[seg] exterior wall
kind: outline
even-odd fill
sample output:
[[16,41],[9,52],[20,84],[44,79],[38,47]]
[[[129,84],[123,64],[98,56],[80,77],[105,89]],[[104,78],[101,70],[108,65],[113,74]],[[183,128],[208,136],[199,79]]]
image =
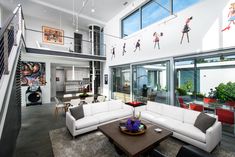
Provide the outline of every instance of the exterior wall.
[[[214,90],[214,88],[218,86],[220,83],[224,83],[225,84],[229,82],[229,81],[233,82],[235,81],[235,77],[234,72],[235,72],[235,68],[228,68],[228,67],[224,69],[223,68],[209,69],[204,69],[200,70],[200,92],[207,95],[211,88]],[[215,78],[216,76],[216,80]]]
[[[160,60],[164,58],[169,58],[176,56],[190,54],[197,54],[198,52],[209,51],[222,48],[234,47],[233,37],[235,32],[235,28],[232,24],[229,31],[222,32],[220,31],[228,25],[227,17],[230,5],[234,1],[230,0],[202,0],[202,1],[176,14],[176,16],[170,16],[135,33],[122,39],[114,38],[109,36],[105,36],[106,49],[107,55],[107,62],[104,68],[104,73],[109,73],[110,66],[140,62],[151,60]],[[133,3],[135,4],[129,6],[106,24],[104,29],[105,33],[120,37],[121,35],[121,19],[133,10],[138,6],[144,2],[144,0],[138,0]],[[187,44],[186,35],[181,45],[180,42],[182,34],[182,30],[185,24],[186,19],[192,16],[193,18],[189,24],[190,29],[189,36],[190,42]],[[163,32],[163,36],[160,39],[160,50],[154,49],[153,36],[153,32]],[[140,39],[141,49],[142,50],[134,52],[135,45],[138,39]],[[126,43],[126,54],[122,57],[122,48],[124,43]],[[115,58],[111,59],[111,50],[114,45],[115,49]],[[104,95],[108,95],[110,89],[104,89]],[[104,88],[108,88],[107,84]]]

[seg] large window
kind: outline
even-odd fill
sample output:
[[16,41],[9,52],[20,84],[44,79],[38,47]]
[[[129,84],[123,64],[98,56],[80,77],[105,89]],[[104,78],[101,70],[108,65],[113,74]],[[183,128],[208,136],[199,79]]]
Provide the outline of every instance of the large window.
[[168,61],[166,62],[137,65],[133,66],[133,84],[132,82],[133,90],[133,99],[139,101],[143,102],[147,102],[148,100],[158,102],[169,104],[169,63]]
[[123,37],[127,36],[139,30],[140,30],[140,10],[138,10],[136,11],[124,19],[122,21],[122,27]]
[[112,68],[112,95],[111,93],[112,99],[116,99],[121,100],[124,102],[129,102],[130,100],[130,70],[130,66],[124,66],[122,67],[118,67]]
[[173,12],[175,13],[180,11],[196,3],[200,1],[201,0],[173,0]]
[[142,28],[143,28],[152,24],[170,15],[169,9],[168,9],[170,5],[169,2],[171,1],[167,0],[163,0],[159,1],[154,0],[152,1],[151,1],[142,7]]
[[[142,6],[136,11],[123,19],[122,22],[122,37],[128,36],[137,31],[165,18],[165,17],[169,16],[171,12],[175,13],[176,12],[180,11],[200,1],[200,0],[153,0],[149,0],[151,1]],[[171,3],[173,6],[173,11],[172,10]]]

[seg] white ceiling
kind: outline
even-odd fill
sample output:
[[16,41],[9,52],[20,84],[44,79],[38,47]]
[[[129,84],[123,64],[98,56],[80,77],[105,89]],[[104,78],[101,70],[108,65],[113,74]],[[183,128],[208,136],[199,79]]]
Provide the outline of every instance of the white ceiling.
[[[23,11],[25,15],[39,18],[52,21],[58,21],[60,18],[67,22],[72,23],[73,21],[73,9],[77,13],[79,13],[79,26],[86,27],[90,24],[95,24],[103,26],[114,16],[126,7],[126,6],[131,4],[134,0],[0,0],[0,4],[5,8],[9,10],[14,10],[18,3],[23,5]],[[125,7],[123,4],[124,2],[129,2]],[[83,2],[87,2],[85,6],[83,8]],[[93,14],[91,11],[94,7],[95,11]],[[73,6],[74,3],[74,8]]]

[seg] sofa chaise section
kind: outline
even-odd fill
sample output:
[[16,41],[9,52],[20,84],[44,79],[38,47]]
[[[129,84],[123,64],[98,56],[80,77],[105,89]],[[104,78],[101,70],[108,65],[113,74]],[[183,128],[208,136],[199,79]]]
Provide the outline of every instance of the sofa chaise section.
[[141,112],[141,117],[146,120],[154,123],[161,126],[173,131],[173,137],[177,138],[183,141],[193,145],[204,150],[208,152],[211,152],[217,145],[221,140],[222,133],[222,129],[221,124],[218,120],[217,116],[209,114],[211,116],[216,118],[216,122],[211,127],[206,130],[206,133],[204,133],[200,130],[194,126],[195,121],[200,113],[200,112],[195,111],[187,109],[180,108],[175,106],[168,105],[155,102],[148,101],[146,105],[135,108],[136,115],[139,112]]

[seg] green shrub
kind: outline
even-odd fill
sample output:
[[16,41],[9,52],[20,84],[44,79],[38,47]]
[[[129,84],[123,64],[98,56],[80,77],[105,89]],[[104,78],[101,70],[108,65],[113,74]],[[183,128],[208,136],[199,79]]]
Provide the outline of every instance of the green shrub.
[[230,82],[226,83],[228,84],[220,83],[218,87],[215,87],[216,91],[216,95],[217,99],[219,99],[221,101],[235,101],[235,83]]
[[181,88],[178,88],[176,89],[178,94],[180,95],[178,96],[183,96],[187,95],[187,91]]

